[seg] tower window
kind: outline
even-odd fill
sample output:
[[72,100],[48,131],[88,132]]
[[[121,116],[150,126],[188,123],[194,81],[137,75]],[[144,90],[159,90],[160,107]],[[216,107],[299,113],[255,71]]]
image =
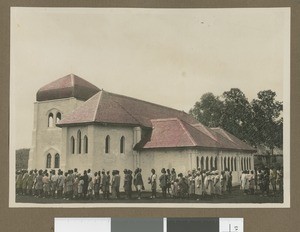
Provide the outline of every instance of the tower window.
[[48,127],[53,127],[53,115],[51,112],[48,116]]
[[56,115],[56,123],[60,123],[59,122],[61,119],[61,113],[59,111]]

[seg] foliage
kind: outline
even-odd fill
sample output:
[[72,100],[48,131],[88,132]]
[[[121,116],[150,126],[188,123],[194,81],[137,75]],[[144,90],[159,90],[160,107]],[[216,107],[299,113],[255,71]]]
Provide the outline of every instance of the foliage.
[[282,148],[283,140],[283,120],[282,116],[283,104],[275,99],[276,97],[276,93],[270,90],[261,91],[257,94],[257,98],[249,102],[244,93],[239,88],[234,88],[224,92],[221,97],[216,96],[212,93],[205,93],[189,112],[192,115],[203,124],[209,127],[221,127],[223,128],[237,137],[254,146],[263,145],[269,147],[272,151],[274,147]]
[[31,149],[24,148],[22,149],[20,149],[16,150],[16,170],[25,169],[29,168],[28,167],[28,165],[29,151]]

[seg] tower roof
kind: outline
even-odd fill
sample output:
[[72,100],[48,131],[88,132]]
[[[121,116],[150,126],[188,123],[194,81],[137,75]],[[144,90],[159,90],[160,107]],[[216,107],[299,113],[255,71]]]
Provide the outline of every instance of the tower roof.
[[36,95],[36,100],[39,101],[44,101],[58,99],[73,97],[82,100],[86,101],[87,100],[95,94],[100,91],[100,89],[87,81],[73,74],[68,74],[70,75],[65,76],[54,81],[46,85],[39,89]]

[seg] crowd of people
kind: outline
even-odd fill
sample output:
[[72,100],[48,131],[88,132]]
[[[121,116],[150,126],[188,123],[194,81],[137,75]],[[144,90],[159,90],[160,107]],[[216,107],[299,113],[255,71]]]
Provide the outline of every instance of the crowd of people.
[[[16,172],[16,194],[33,196],[39,198],[62,198],[67,200],[74,199],[89,199],[93,200],[100,199],[120,199],[120,187],[125,193],[125,199],[132,199],[135,191],[134,196],[138,199],[142,199],[145,188],[142,173],[142,169],[138,168],[133,172],[128,169],[123,170],[124,176],[122,181],[119,170],[107,171],[103,170],[92,173],[91,169],[85,170],[80,174],[76,168],[65,172],[61,170],[20,170]],[[158,175],[154,168],[150,172],[147,183],[151,192],[150,198],[154,199],[158,197],[157,191],[160,198],[175,198],[186,199],[184,198],[199,200],[211,198],[219,198],[226,194],[230,194],[232,190],[232,172],[227,170],[223,171],[213,170],[209,171],[197,169],[197,170],[188,171],[186,175],[182,173],[177,174],[175,168],[167,169],[163,168]],[[279,193],[283,193],[283,174],[282,169],[265,168],[251,171],[243,171],[240,177],[240,188],[244,194],[254,194],[269,195],[271,189],[273,194]]]

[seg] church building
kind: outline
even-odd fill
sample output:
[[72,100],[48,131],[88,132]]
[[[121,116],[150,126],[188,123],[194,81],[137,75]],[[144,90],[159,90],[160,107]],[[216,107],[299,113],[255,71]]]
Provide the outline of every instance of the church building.
[[234,184],[238,182],[238,178],[242,170],[254,169],[254,155],[255,149],[221,128],[209,128],[203,125],[190,115],[182,111],[137,99],[109,92],[102,90],[78,76],[70,74],[46,85],[38,90],[34,107],[34,126],[32,136],[32,146],[30,150],[28,169],[58,169],[67,170],[77,168],[80,172],[90,168],[92,172],[104,169],[111,171],[115,169],[120,170],[121,175],[125,168],[133,170],[138,167],[142,169],[144,180],[150,175],[150,171],[153,167],[159,175],[161,168],[175,168],[177,173],[186,174],[188,170],[196,169],[209,170],[213,168],[220,170],[228,169],[232,171]]

